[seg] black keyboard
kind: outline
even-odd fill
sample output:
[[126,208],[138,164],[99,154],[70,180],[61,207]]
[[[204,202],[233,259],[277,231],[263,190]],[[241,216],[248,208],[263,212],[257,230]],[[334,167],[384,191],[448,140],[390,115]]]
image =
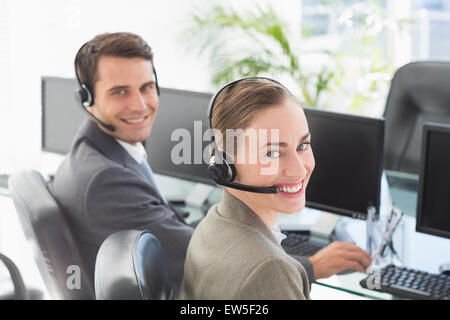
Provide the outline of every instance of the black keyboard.
[[433,274],[421,271],[393,265],[389,265],[373,273],[366,278],[360,281],[360,285],[365,288],[381,292],[385,292],[401,298],[414,299],[450,300],[450,276],[442,274]]
[[281,243],[281,245],[284,249],[289,255],[311,256],[321,249],[327,245],[311,240],[308,234],[300,231],[282,231],[287,236]]

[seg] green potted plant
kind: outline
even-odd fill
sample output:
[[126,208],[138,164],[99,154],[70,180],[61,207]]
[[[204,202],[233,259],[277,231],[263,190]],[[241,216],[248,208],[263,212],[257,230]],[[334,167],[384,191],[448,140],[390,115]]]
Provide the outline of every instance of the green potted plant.
[[[345,7],[340,1],[324,0],[320,2],[339,23],[339,31],[343,37],[342,46],[334,50],[324,49],[315,53],[321,57],[314,71],[308,68],[306,57],[309,53],[305,50],[307,40],[313,36],[313,28],[296,27],[284,20],[270,4],[256,6],[251,9],[237,10],[228,4],[214,3],[209,6],[204,3],[194,8],[189,26],[181,37],[189,44],[186,48],[207,57],[211,70],[211,81],[216,87],[241,77],[261,75],[288,80],[295,85],[300,99],[304,105],[329,109],[336,109],[337,99],[345,111],[363,113],[365,108],[370,108],[373,101],[385,96],[393,73],[393,68],[387,60],[380,44],[381,32],[392,23],[376,0],[366,1]],[[350,81],[349,74],[354,76]]]

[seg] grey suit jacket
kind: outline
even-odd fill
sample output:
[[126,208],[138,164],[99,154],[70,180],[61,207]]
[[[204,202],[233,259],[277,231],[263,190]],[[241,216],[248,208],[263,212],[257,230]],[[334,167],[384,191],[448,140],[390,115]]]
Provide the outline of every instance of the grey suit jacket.
[[244,203],[225,191],[220,203],[212,207],[206,216],[197,227],[189,245],[185,264],[184,275],[179,297],[181,299],[309,299],[310,286],[306,271],[302,265],[284,251],[263,221],[247,207]]
[[82,256],[86,269],[93,282],[95,262],[96,256],[100,246],[107,236],[116,231],[126,229],[150,230],[160,241],[166,257],[170,275],[175,294],[178,290],[182,279],[184,262],[188,244],[194,229],[187,225],[176,213],[172,208],[164,203],[154,185],[150,184],[142,168],[114,138],[102,132],[94,122],[86,120],[80,127],[74,139],[71,150],[56,173],[54,180],[50,183],[49,188],[63,211],[73,232]]

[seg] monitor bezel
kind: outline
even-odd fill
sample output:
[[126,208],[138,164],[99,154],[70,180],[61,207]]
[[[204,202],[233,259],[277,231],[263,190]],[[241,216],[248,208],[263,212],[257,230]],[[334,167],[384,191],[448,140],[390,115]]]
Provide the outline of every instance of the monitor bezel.
[[369,207],[372,206],[376,209],[376,214],[379,214],[381,198],[381,181],[383,169],[384,141],[385,117],[374,118],[352,114],[342,113],[325,110],[321,110],[310,107],[303,107],[306,111],[330,118],[364,122],[371,124],[376,125],[378,133],[378,141],[379,143],[377,147],[379,151],[377,161],[378,165],[377,176],[377,182],[376,189],[380,191],[376,195],[375,204],[367,204],[368,206],[366,212],[362,212],[331,206],[309,201],[306,201],[306,206],[315,209],[322,210],[328,212],[362,220],[366,220],[367,219]]
[[[171,177],[176,178],[187,180],[193,182],[206,184],[216,186],[218,186],[212,178],[206,178],[178,172],[162,169],[151,167],[154,173]],[[209,101],[212,97],[213,93],[194,91],[186,90],[170,88],[161,88],[161,92],[166,92],[178,94],[188,95],[196,97],[208,98]],[[152,135],[146,140],[146,144],[145,148],[148,155],[149,153],[149,145],[148,141]],[[204,116],[205,117],[204,121],[207,121],[207,110],[206,108]],[[207,170],[207,164],[205,163],[205,169]]]
[[443,123],[425,122],[423,126],[422,140],[421,151],[421,158],[419,176],[419,182],[417,202],[416,219],[416,231],[427,234],[433,235],[450,239],[450,231],[443,231],[443,230],[430,227],[427,227],[422,224],[424,214],[423,205],[424,193],[425,189],[427,161],[428,147],[428,138],[430,133],[436,132],[448,134],[450,135],[450,125]]

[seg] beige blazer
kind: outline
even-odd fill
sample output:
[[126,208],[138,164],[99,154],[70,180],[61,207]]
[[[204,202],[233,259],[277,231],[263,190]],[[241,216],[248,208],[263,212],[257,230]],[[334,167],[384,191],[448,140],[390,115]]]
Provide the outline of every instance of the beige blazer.
[[310,288],[307,275],[303,266],[284,251],[264,222],[241,201],[225,191],[220,203],[212,207],[206,216],[197,227],[189,244],[184,270],[184,276],[178,299],[310,299],[309,292]]

